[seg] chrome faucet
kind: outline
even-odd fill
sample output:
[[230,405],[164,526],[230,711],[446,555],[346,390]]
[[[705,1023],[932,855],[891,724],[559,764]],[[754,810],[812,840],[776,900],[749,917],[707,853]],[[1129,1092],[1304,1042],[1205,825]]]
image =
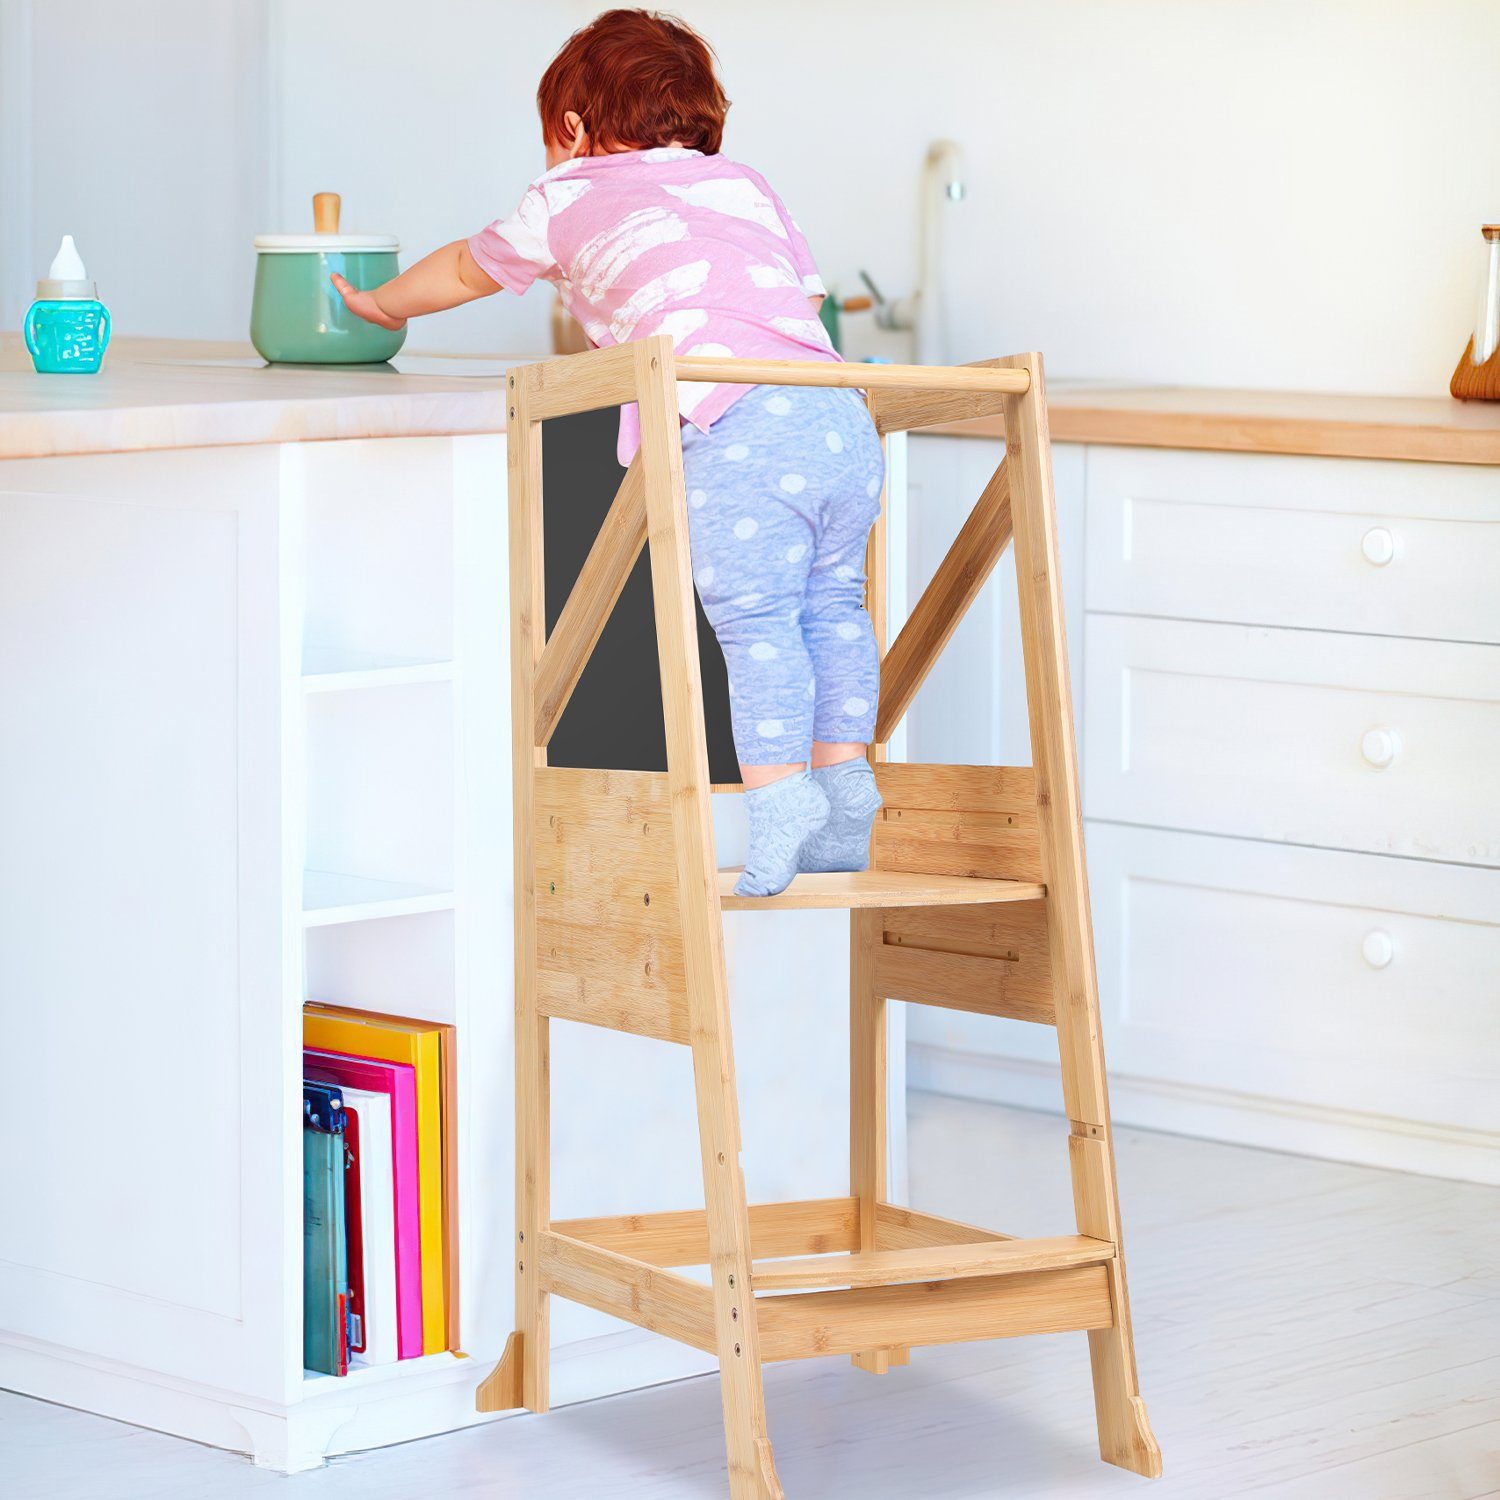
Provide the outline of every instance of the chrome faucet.
[[862,270],[859,274],[874,298],[876,325],[886,330],[908,330],[914,333],[914,360],[920,364],[943,364],[949,360],[946,310],[944,305],[945,227],[952,207],[966,198],[962,151],[954,141],[940,140],[930,144],[922,173],[919,218],[919,254],[917,287],[909,296],[890,301],[884,298],[868,273]]

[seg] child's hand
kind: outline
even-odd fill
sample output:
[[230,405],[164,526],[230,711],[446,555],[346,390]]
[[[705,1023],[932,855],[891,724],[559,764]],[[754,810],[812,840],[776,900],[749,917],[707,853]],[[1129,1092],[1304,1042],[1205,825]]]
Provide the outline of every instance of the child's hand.
[[329,277],[349,310],[362,319],[390,330],[399,330],[405,326],[407,319],[392,317],[379,307],[373,292],[357,290],[344,276],[334,273]]

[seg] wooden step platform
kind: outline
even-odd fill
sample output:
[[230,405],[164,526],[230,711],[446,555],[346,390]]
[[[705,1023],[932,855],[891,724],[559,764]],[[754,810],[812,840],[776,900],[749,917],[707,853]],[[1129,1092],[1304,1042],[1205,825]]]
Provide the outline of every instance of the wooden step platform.
[[1036,882],[882,870],[848,873],[798,875],[784,892],[774,897],[741,897],[732,893],[741,872],[738,868],[718,871],[721,905],[724,910],[898,908],[905,907],[979,905],[1040,899],[1046,895],[1046,886]]
[[1032,1239],[999,1239],[986,1242],[754,1262],[752,1273],[755,1292],[832,1288],[886,1286],[1028,1273],[1107,1263],[1114,1256],[1114,1246],[1109,1242],[1079,1235]]

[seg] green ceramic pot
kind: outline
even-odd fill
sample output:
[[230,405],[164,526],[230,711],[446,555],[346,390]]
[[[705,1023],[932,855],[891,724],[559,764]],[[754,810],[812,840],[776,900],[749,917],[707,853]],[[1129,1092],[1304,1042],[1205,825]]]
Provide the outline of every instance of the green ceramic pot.
[[397,241],[391,236],[335,234],[263,235],[256,238],[257,266],[250,331],[252,343],[261,356],[271,363],[328,364],[380,363],[393,357],[404,344],[406,330],[387,330],[350,314],[329,279],[337,271],[359,290],[374,288],[398,274]]

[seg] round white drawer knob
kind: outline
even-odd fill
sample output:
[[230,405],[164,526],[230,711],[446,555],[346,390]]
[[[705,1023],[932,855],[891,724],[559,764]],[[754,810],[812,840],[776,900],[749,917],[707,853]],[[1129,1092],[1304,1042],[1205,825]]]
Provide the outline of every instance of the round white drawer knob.
[[1395,555],[1396,544],[1394,534],[1386,527],[1373,527],[1364,534],[1361,543],[1362,554],[1369,563],[1375,566],[1383,566],[1389,563]]
[[1394,944],[1389,934],[1381,930],[1373,930],[1366,935],[1362,943],[1362,956],[1369,966],[1375,969],[1382,969],[1391,963],[1394,953]]
[[1396,758],[1401,748],[1400,735],[1393,729],[1380,727],[1371,729],[1364,734],[1361,747],[1363,756],[1370,766],[1381,769],[1388,767]]

